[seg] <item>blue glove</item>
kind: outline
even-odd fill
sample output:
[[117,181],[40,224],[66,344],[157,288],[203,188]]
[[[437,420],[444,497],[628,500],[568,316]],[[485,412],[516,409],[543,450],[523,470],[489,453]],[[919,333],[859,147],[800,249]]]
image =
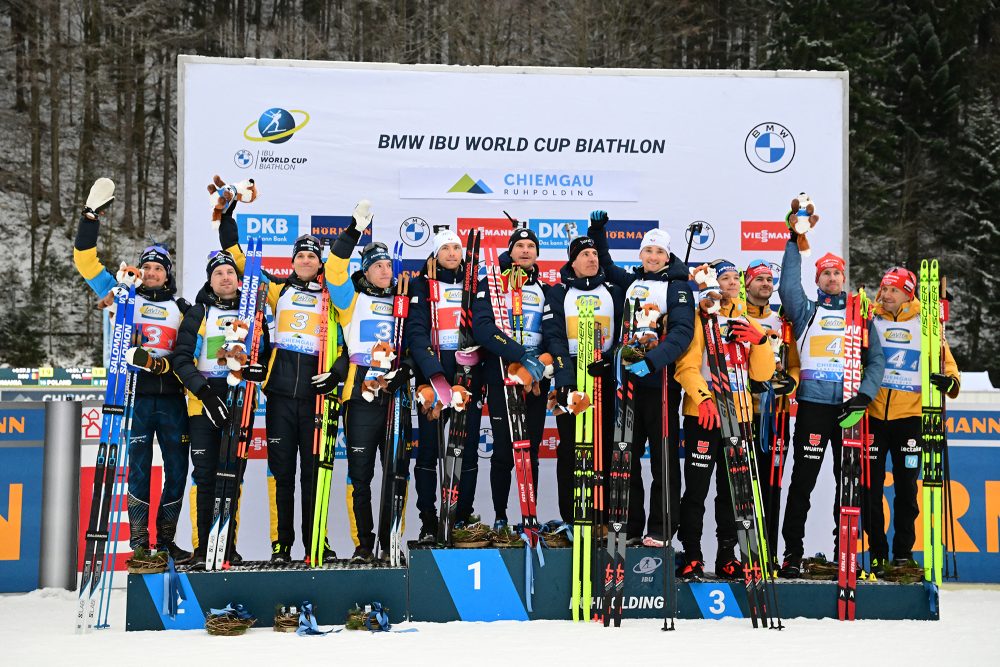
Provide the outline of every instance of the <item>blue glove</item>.
[[519,361],[529,372],[533,381],[537,382],[543,379],[545,370],[545,366],[535,357],[529,354],[525,354]]
[[607,212],[602,210],[596,210],[591,212],[590,217],[590,229],[603,229],[609,219]]
[[638,377],[644,377],[650,374],[653,370],[647,360],[643,359],[627,366],[626,370]]

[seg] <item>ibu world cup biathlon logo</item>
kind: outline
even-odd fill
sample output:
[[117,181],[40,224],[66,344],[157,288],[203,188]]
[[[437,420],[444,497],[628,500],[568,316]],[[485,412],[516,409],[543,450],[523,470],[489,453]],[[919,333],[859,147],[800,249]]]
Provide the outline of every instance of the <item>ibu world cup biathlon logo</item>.
[[748,134],[745,141],[745,153],[748,161],[756,169],[765,173],[774,173],[784,170],[792,161],[795,154],[795,140],[790,131],[783,125],[773,122],[765,122],[754,127]]
[[[243,134],[245,139],[250,141],[280,144],[288,141],[292,135],[301,130],[308,124],[310,117],[306,111],[294,109],[290,111],[277,107],[265,110],[260,116],[258,120],[247,125]],[[252,132],[256,126],[256,133]]]

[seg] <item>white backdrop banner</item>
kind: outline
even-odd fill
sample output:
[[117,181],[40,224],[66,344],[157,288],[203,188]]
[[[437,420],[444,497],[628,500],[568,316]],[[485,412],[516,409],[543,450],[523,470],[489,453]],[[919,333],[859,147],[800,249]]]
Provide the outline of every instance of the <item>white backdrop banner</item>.
[[[846,72],[723,72],[422,66],[179,57],[180,122],[179,143],[182,291],[190,299],[204,282],[207,252],[218,248],[206,188],[215,173],[228,182],[254,178],[260,191],[257,202],[236,208],[240,236],[257,235],[265,240],[264,268],[281,277],[289,274],[292,242],[302,233],[335,237],[348,223],[357,200],[371,199],[375,215],[371,238],[391,244],[398,239],[405,243],[405,270],[417,271],[432,249],[432,226],[446,224],[463,236],[472,228],[483,228],[486,244],[505,248],[510,226],[504,212],[527,223],[539,237],[541,278],[554,283],[573,235],[584,234],[591,209],[609,210],[609,242],[613,256],[622,267],[636,263],[641,236],[654,226],[670,231],[674,253],[684,256],[686,227],[695,220],[706,223],[693,241],[692,263],[726,257],[741,266],[758,257],[778,264],[788,234],[782,221],[792,197],[805,190],[814,200],[822,220],[809,236],[817,257],[828,251],[846,256]],[[810,261],[805,259],[803,285],[813,293]],[[814,508],[828,507],[827,498],[817,497]],[[487,504],[476,505],[491,519]]]

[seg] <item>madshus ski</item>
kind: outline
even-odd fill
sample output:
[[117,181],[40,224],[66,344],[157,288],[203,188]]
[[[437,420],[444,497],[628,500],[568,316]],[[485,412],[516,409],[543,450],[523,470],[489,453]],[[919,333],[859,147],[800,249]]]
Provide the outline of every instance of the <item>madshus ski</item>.
[[607,530],[606,549],[602,563],[604,584],[601,610],[604,626],[609,627],[613,619],[615,627],[620,627],[622,619],[625,572],[627,530],[635,404],[633,375],[627,371],[623,352],[630,340],[630,333],[636,329],[635,319],[639,304],[637,300],[633,303],[627,303],[623,321],[622,344],[615,355],[616,387],[616,416],[613,434],[614,439],[609,470],[607,514]]
[[[213,518],[208,537],[205,566],[206,570],[228,569],[232,555],[238,502],[256,400],[256,384],[242,380],[229,386],[226,402],[229,409],[229,419],[223,430],[219,450],[219,460],[216,474]],[[249,238],[236,322],[247,324],[247,332],[243,341],[244,349],[249,350],[248,364],[256,361],[263,320],[263,302],[261,286],[261,272],[262,242],[256,238]]]
[[[838,550],[838,620],[855,620],[857,574],[857,546],[862,499],[863,461],[863,444],[866,440],[863,420],[854,425],[843,429],[840,478],[838,487],[839,501]],[[863,348],[867,348],[867,325],[870,314],[870,304],[862,288],[848,296],[844,337],[844,364],[843,399],[845,403],[856,396],[860,388],[862,377],[861,357]]]
[[[396,567],[403,565],[402,540],[402,526],[407,485],[409,457],[408,428],[412,407],[408,382],[393,392],[388,405],[388,416],[386,431],[386,448],[383,460],[383,486],[381,498],[379,530],[388,530],[388,558],[391,566]],[[393,272],[397,280],[393,304],[393,330],[392,348],[395,355],[392,362],[392,371],[398,371],[402,362],[402,349],[405,320],[408,315],[409,301],[409,276],[402,273],[402,242],[395,242],[393,253]]]
[[778,611],[774,576],[768,565],[766,536],[764,530],[765,522],[760,498],[756,464],[752,458],[752,409],[745,401],[748,362],[743,345],[735,342],[726,343],[721,335],[717,316],[703,314],[702,321],[711,386],[720,416],[721,438],[744,573],[744,583],[753,627],[782,629],[783,625]]
[[[466,245],[458,346],[455,356],[456,368],[453,386],[463,388],[468,394],[472,390],[472,370],[479,361],[478,345],[473,338],[472,329],[471,304],[477,287],[479,267],[479,257],[482,233],[478,230],[470,230]],[[445,454],[441,468],[441,503],[437,539],[439,543],[451,546],[453,539],[452,533],[455,524],[464,449],[468,434],[466,415],[456,409],[451,414]]]
[[111,505],[119,462],[119,450],[128,443],[122,437],[126,414],[131,410],[129,404],[134,398],[135,371],[130,370],[126,362],[126,352],[132,341],[136,287],[140,272],[132,267],[124,267],[117,276],[119,281],[115,289],[115,318],[112,330],[106,391],[102,412],[101,437],[96,461],[89,519],[85,539],[84,566],[80,580],[75,631],[79,633],[90,632],[98,615],[97,602],[99,597],[104,605],[103,596],[98,596],[98,587],[103,581],[106,570],[105,553],[108,540]]

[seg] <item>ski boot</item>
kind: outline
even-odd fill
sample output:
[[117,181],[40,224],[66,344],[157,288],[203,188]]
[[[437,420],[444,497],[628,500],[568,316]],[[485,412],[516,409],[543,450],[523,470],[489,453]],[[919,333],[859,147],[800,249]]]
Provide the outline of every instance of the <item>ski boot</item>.
[[177,546],[175,542],[170,541],[158,547],[159,550],[166,551],[174,561],[176,566],[186,564],[192,559],[192,553]]
[[355,550],[353,554],[350,563],[357,565],[364,565],[371,564],[374,560],[374,556],[372,549],[363,545],[359,545]]
[[787,579],[796,579],[801,578],[802,574],[801,562],[801,558],[797,557],[786,557],[778,571],[778,576]]
[[704,578],[704,562],[701,560],[686,559],[686,562],[676,569],[676,575],[678,579],[689,582],[701,582]]
[[658,536],[650,534],[643,537],[641,542],[642,546],[648,547],[661,548],[664,546],[664,542],[662,538]]
[[286,566],[291,562],[290,547],[283,545],[276,541],[272,546],[272,554],[270,558],[270,564],[273,566]]
[[715,575],[721,579],[735,581],[744,579],[744,571],[742,562],[731,556],[724,560],[717,560],[715,566]]
[[418,538],[418,544],[429,546],[435,544],[437,540],[437,516],[432,512],[420,512],[421,526]]

